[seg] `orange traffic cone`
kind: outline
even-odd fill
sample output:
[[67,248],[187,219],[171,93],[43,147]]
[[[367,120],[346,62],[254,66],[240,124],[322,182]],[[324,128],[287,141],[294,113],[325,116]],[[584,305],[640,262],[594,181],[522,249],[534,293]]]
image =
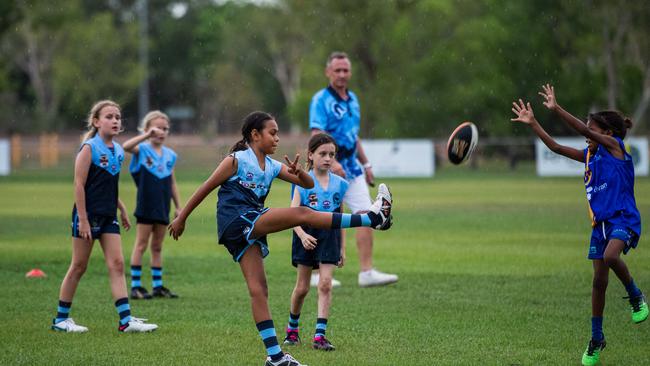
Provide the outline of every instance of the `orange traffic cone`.
[[30,278],[44,278],[48,276],[40,269],[36,268],[37,269],[33,269],[26,273],[25,277]]

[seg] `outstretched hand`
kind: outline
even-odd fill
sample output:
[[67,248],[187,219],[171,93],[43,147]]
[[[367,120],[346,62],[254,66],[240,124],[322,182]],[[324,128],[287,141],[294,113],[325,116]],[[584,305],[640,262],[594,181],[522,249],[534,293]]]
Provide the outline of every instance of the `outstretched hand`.
[[520,98],[518,102],[513,102],[513,108],[511,109],[517,116],[517,118],[512,118],[511,121],[516,122],[521,122],[527,124],[531,124],[535,119],[533,111],[529,102],[525,104]]
[[543,90],[543,92],[539,92],[538,94],[542,96],[545,100],[542,104],[548,108],[548,109],[555,110],[558,106],[555,95],[553,86],[549,84],[547,84],[542,86]]
[[300,154],[298,153],[293,161],[289,160],[288,156],[286,154],[284,157],[288,167],[288,171],[289,173],[297,176],[302,170],[302,168],[299,163]]

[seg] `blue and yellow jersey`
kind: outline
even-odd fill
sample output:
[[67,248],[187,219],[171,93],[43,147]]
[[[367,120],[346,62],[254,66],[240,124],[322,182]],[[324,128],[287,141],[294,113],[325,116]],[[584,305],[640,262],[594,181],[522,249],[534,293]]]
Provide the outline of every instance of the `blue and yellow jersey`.
[[147,142],[139,144],[138,153],[133,155],[130,167],[130,171],[137,188],[137,203],[135,213],[135,217],[164,222],[168,222],[172,192],[172,176],[174,167],[177,159],[177,155],[172,149],[162,146],[160,155],[156,152],[150,143]]
[[88,214],[108,216],[112,216],[116,215],[117,208],[119,175],[122,163],[124,159],[124,151],[120,145],[113,141],[113,147],[108,147],[98,135],[83,142],[80,149],[85,145],[90,145],[92,157],[85,185],[85,198],[86,210]]
[[310,107],[309,120],[309,128],[322,130],[332,136],[338,146],[337,159],[342,165],[348,179],[352,179],[363,174],[362,167],[356,156],[356,147],[360,126],[360,106],[356,95],[352,91],[347,91],[348,96],[348,100],[343,100],[331,86],[319,91],[313,96]]
[[585,159],[585,170],[584,181],[593,225],[620,215],[631,229],[640,235],[641,227],[640,215],[636,205],[634,194],[634,168],[632,158],[626,150],[623,142],[620,138],[616,138],[624,153],[624,159],[615,158],[604,146],[599,145],[595,154],[591,154],[588,148],[584,149]]
[[218,193],[217,212],[218,234],[220,238],[227,227],[234,219],[250,211],[260,211],[264,210],[264,202],[270,190],[273,179],[280,173],[282,165],[281,163],[267,156],[265,158],[265,166],[263,170],[260,166],[256,156],[252,149],[248,148],[247,150],[239,151],[230,154],[236,159],[238,168],[236,173],[220,186]]

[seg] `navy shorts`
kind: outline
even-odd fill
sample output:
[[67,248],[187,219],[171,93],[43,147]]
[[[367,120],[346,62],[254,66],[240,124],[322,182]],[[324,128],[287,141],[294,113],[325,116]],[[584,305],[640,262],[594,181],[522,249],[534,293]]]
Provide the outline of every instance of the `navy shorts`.
[[636,248],[639,240],[638,234],[636,233],[623,223],[604,221],[599,223],[593,228],[590,243],[588,258],[591,259],[603,259],[605,250],[610,240],[615,239],[621,240],[626,244],[623,253],[626,254],[632,248]]
[[[98,215],[88,214],[88,221],[89,221],[92,239],[99,239],[101,235],[105,233],[120,234],[120,230],[119,223],[115,215],[111,216]],[[79,218],[75,209],[73,209],[72,216],[72,237],[81,238],[79,231]]]
[[261,211],[250,211],[234,219],[227,227],[219,239],[219,243],[225,246],[228,250],[235,262],[239,262],[244,253],[254,244],[259,244],[264,259],[269,253],[266,235],[258,238],[251,238],[255,223],[268,209]]
[[137,224],[156,225],[163,225],[167,226],[169,223],[169,221],[167,221],[144,218],[136,216],[136,222]]
[[303,246],[301,241],[295,232],[293,233],[292,250],[292,265],[295,267],[300,264],[301,265],[310,266],[315,269],[319,268],[319,264],[332,264],[337,265],[341,258],[341,246],[340,229],[315,229],[302,227],[305,232],[317,239],[317,246],[312,250],[306,250]]

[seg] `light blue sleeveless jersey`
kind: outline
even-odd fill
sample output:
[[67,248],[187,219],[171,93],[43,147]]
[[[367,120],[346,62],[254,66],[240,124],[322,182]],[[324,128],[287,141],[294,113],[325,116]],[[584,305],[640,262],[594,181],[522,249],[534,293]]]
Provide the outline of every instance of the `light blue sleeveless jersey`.
[[87,178],[84,188],[85,192],[86,210],[88,214],[111,216],[116,216],[118,195],[118,185],[120,169],[124,159],[124,151],[118,143],[113,140],[113,149],[109,148],[97,133],[94,137],[83,142],[80,149],[85,145],[89,145],[91,148],[92,156]]
[[172,149],[162,146],[161,155],[157,153],[149,142],[145,142],[138,145],[138,153],[133,155],[130,166],[130,171],[137,188],[137,204],[135,212],[136,217],[168,223],[169,219],[170,204],[172,193],[172,174],[176,162],[177,156]]

